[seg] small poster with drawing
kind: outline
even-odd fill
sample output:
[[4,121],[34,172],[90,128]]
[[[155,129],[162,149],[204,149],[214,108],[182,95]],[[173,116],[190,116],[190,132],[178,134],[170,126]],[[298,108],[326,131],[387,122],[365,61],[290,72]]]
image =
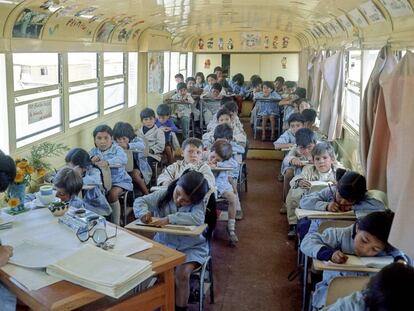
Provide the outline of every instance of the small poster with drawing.
[[13,30],[12,36],[16,38],[39,38],[42,30],[49,16],[53,12],[47,11],[43,11],[45,10],[40,11],[29,8],[24,8],[18,17],[14,25]]

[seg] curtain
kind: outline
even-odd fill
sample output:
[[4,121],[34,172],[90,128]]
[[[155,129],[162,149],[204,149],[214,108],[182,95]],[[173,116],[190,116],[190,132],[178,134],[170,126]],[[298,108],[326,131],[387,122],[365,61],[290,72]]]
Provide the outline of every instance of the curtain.
[[343,116],[344,84],[345,79],[344,60],[343,52],[339,52],[325,59],[322,65],[322,70],[323,86],[320,104],[320,131],[326,135],[328,140],[333,140],[340,137],[341,135]]
[[390,133],[390,137],[388,149],[387,172],[387,190],[390,208],[396,212],[389,240],[391,244],[405,252],[414,258],[414,196],[413,185],[414,159],[413,129],[414,111],[414,106],[413,102],[414,94],[414,54],[408,51],[392,73],[383,76],[380,80],[380,84],[383,89],[383,93],[386,113]]
[[391,72],[396,67],[396,60],[389,47],[383,47],[379,53],[365,90],[360,110],[360,155],[361,163],[366,175],[368,189],[377,189],[386,192],[386,177],[387,155],[389,136],[389,131],[384,103],[384,99],[381,87],[379,81],[382,76]]
[[307,93],[309,92],[308,87],[308,83],[309,75],[308,66],[310,55],[311,52],[309,48],[301,51],[299,55],[299,76],[298,87],[302,87],[307,89]]
[[321,81],[322,79],[321,66],[323,59],[323,55],[321,51],[317,52],[319,53],[316,53],[314,57],[313,57],[309,66],[309,75],[312,79],[311,86],[312,84],[311,95],[311,104],[315,110],[318,110],[320,97]]

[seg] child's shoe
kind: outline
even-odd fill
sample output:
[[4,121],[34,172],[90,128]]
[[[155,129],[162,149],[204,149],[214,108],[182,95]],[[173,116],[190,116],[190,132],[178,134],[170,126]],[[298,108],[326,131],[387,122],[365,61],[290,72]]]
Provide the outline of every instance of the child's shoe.
[[227,230],[229,237],[229,241],[231,245],[235,245],[238,241],[237,234],[236,236],[235,229],[235,219],[229,219],[228,222],[227,226]]
[[241,210],[237,210],[236,213],[235,219],[238,220],[244,219],[243,218],[243,211]]
[[288,239],[291,240],[292,240],[296,238],[296,225],[291,225],[289,226]]

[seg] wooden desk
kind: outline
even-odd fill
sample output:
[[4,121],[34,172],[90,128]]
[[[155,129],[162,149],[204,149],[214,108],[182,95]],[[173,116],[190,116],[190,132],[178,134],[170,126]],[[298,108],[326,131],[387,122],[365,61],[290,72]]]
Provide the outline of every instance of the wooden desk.
[[155,233],[159,232],[177,235],[193,236],[197,236],[201,234],[207,228],[207,224],[205,224],[198,226],[193,230],[182,230],[171,228],[148,226],[136,224],[136,221],[132,221],[134,222],[129,223],[125,228],[134,232],[151,232]]
[[348,219],[355,220],[356,218],[355,214],[353,212],[337,213],[335,213],[326,211],[307,210],[298,208],[296,209],[295,210],[295,214],[298,219],[302,219],[302,218],[306,217],[310,219]]
[[[40,289],[35,291],[30,291],[0,269],[0,279],[5,285],[12,292],[25,304],[34,310],[72,310],[76,309],[81,310],[129,310],[152,311],[159,307],[164,311],[174,310],[175,306],[175,291],[174,268],[184,262],[185,258],[184,254],[174,250],[141,236],[137,235],[141,239],[149,241],[153,244],[153,247],[144,251],[134,254],[130,257],[152,261],[152,269],[158,277],[158,281],[156,285],[136,295],[131,295],[117,299],[110,298],[102,294],[66,281],[62,281]],[[120,227],[119,230],[125,230]]]
[[220,172],[227,171],[231,171],[234,169],[231,167],[211,167],[212,172]]

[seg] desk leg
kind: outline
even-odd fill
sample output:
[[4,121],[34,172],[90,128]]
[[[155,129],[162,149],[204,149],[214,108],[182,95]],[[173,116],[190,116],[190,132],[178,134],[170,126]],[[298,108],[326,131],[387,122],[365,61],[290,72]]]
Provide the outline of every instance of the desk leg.
[[165,286],[165,302],[164,306],[160,309],[163,311],[170,311],[175,309],[175,284],[174,269],[166,270],[163,274]]

